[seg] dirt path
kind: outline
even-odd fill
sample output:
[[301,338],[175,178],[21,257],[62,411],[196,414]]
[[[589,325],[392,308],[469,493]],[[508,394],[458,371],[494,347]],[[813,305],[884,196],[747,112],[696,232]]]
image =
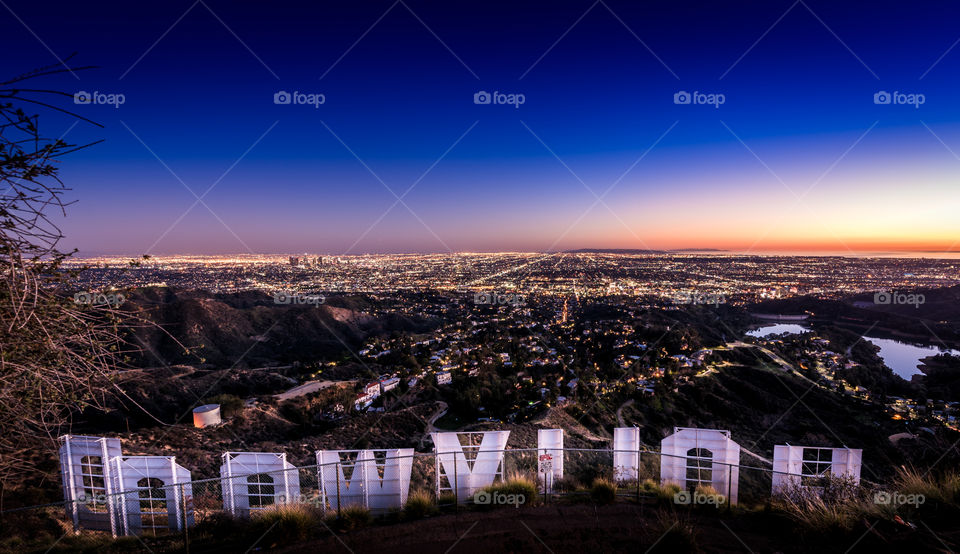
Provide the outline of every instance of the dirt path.
[[570,433],[578,435],[584,439],[594,442],[610,442],[612,437],[606,437],[598,436],[588,429],[577,420],[565,413],[561,408],[554,407],[549,409],[539,417],[531,420],[527,423],[534,425],[540,425],[550,428],[562,428]]
[[741,452],[761,461],[771,466],[773,465],[772,460],[763,457],[741,446]]
[[625,427],[627,426],[622,416],[622,410],[627,407],[631,406],[634,402],[634,399],[629,399],[622,404],[616,411],[616,415],[619,427]]

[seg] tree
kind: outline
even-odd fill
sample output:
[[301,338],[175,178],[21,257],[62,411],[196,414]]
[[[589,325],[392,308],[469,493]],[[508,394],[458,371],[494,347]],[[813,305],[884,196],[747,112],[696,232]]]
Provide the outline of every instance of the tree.
[[0,280],[0,452],[0,482],[10,485],[12,477],[21,477],[36,469],[30,460],[32,451],[53,445],[56,436],[69,424],[71,415],[82,409],[105,406],[107,397],[119,391],[115,370],[129,351],[121,337],[118,311],[111,305],[83,305],[59,292],[70,276],[60,266],[69,255],[56,248],[63,235],[52,219],[56,212],[65,213],[64,193],[69,190],[58,178],[57,158],[93,144],[79,146],[46,137],[38,128],[39,115],[29,115],[22,106],[53,110],[93,123],[54,104],[58,98],[73,95],[56,91],[24,87],[24,82],[63,72],[85,70],[46,67],[0,83]]

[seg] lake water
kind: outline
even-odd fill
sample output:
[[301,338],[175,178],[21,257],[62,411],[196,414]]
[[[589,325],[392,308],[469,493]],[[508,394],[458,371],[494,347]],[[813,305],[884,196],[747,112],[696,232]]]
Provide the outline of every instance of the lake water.
[[776,335],[784,333],[799,334],[809,331],[809,329],[799,324],[785,323],[777,323],[779,324],[765,325],[755,330],[749,331],[746,334],[753,337],[760,338],[764,338],[772,335]]
[[[941,353],[949,353],[953,355],[960,355],[960,351],[952,350],[946,350],[933,346],[919,346],[891,339],[865,337],[863,338],[880,348],[879,355],[885,365],[901,377],[909,381],[913,375],[922,373],[918,368],[921,359]],[[799,334],[809,331],[805,326],[797,324],[779,324],[765,325],[755,330],[747,332],[748,336],[763,338],[784,333]]]
[[909,381],[913,375],[923,373],[917,368],[921,359],[944,352],[954,355],[960,355],[957,350],[944,350],[934,346],[919,346],[890,339],[863,337],[867,340],[880,348],[878,355],[882,358],[885,364],[901,377]]

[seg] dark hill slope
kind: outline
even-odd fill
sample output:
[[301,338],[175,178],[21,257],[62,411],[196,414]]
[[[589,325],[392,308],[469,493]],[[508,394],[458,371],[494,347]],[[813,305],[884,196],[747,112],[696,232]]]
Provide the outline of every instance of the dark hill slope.
[[434,326],[436,322],[394,314],[374,316],[364,309],[375,308],[361,299],[333,297],[320,306],[275,304],[272,296],[256,291],[224,294],[163,288],[139,289],[130,294],[124,308],[162,327],[143,325],[133,331],[133,342],[144,351],[134,362],[142,366],[159,366],[175,364],[208,364],[215,367],[245,367],[349,356],[348,348],[355,351],[367,337],[399,331],[421,332]]

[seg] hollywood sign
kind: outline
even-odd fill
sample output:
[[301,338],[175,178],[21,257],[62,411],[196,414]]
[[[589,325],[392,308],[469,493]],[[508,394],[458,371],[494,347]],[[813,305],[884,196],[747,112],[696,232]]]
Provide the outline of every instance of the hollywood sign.
[[[76,529],[106,530],[115,536],[142,534],[146,529],[179,531],[194,524],[193,494],[190,471],[176,463],[174,456],[124,456],[119,438],[67,435],[60,438],[59,456],[66,511]],[[316,502],[323,510],[360,506],[379,514],[403,507],[409,493],[414,452],[412,448],[395,449],[327,450],[316,451],[318,494]],[[732,440],[729,431],[678,427],[660,442],[660,484],[673,484],[685,490],[708,484],[735,504],[738,494],[740,446]],[[312,502],[301,495],[300,470],[287,461],[284,453],[224,452],[219,476],[225,512],[244,518],[279,505]],[[478,491],[503,477],[504,456],[510,431],[432,433],[436,474],[436,494],[453,493],[458,502],[465,503]],[[810,477],[842,476],[859,483],[863,450],[779,445],[774,448],[772,492],[776,494],[805,485]],[[564,477],[563,429],[538,430],[537,474],[546,494],[552,493],[556,482]],[[639,479],[642,448],[637,427],[614,429],[612,473],[619,482]]]

